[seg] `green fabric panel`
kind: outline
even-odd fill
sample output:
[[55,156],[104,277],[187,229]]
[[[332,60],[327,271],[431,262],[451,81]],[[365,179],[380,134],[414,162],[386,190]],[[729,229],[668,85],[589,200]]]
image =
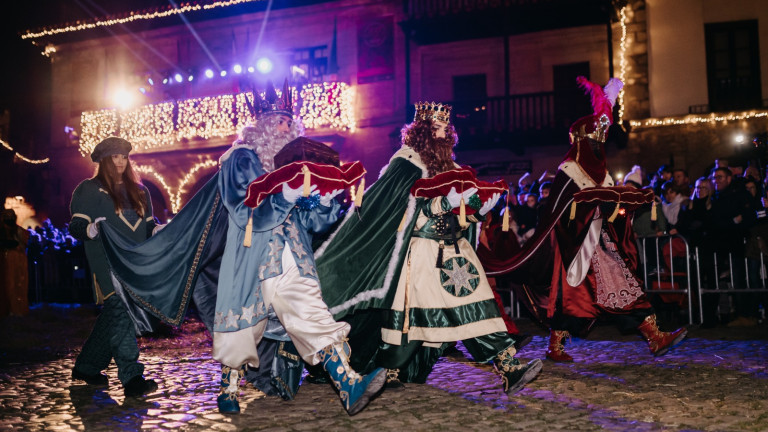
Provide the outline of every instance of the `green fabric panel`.
[[[324,301],[331,309],[353,298],[359,294],[382,288],[396,242],[398,228],[406,211],[411,188],[414,182],[422,176],[422,170],[404,158],[395,158],[384,173],[365,193],[362,205],[340,228],[324,252],[316,261]],[[396,290],[386,286],[387,292],[385,298],[371,298],[344,310],[335,312],[335,318],[340,319],[356,310],[372,307],[388,308]],[[415,219],[414,217],[410,225],[403,228],[403,245],[391,284],[396,286]]]
[[508,333],[502,332],[498,332],[462,341],[465,346],[473,358],[477,362],[488,362],[494,359],[500,352],[513,345],[515,341]]
[[[411,327],[440,328],[449,328],[467,324],[488,319],[500,317],[498,306],[494,299],[490,299],[452,308],[413,308],[409,310]],[[384,326],[386,328],[399,331],[403,328],[405,316],[405,312],[401,311],[390,310]]]

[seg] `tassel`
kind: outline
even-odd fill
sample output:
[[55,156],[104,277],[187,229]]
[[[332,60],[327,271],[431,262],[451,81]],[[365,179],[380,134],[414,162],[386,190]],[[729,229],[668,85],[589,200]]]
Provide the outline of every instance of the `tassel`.
[[439,243],[439,247],[436,262],[436,268],[443,268],[443,259],[444,241],[441,240]]
[[405,223],[407,218],[407,208],[406,211],[403,215],[402,219],[399,225],[397,230],[398,232],[402,232],[404,228]]
[[251,209],[249,214],[249,218],[246,226],[245,235],[243,243],[244,248],[245,247],[251,247],[252,243],[252,238],[253,224],[252,219],[253,209]]
[[655,199],[652,204],[651,213],[651,221],[656,221],[657,219],[657,207]]
[[574,220],[576,215],[576,203],[574,200],[571,204],[570,215],[570,220]]
[[363,196],[365,187],[365,178],[363,177],[356,191],[354,202],[354,203],[356,207],[360,207],[362,203]]
[[303,196],[307,198],[310,194],[311,184],[311,174],[309,170],[306,165],[302,165],[302,171],[304,175],[303,184]]
[[615,220],[619,213],[620,207],[620,202],[617,202],[616,206],[613,212],[609,218],[608,217],[608,222],[611,223]]
[[466,215],[466,207],[465,202],[463,196],[462,197],[460,203],[459,223],[461,227],[465,227],[468,225]]
[[504,232],[508,232],[510,227],[510,221],[509,210],[510,209],[506,208],[504,210],[504,214],[502,220],[502,231]]

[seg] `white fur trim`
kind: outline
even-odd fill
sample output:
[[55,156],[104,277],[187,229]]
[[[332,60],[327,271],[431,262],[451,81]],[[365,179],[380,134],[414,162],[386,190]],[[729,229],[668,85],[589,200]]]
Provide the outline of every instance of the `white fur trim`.
[[352,204],[350,206],[344,219],[338,227],[315,252],[314,255],[315,260],[319,259],[323,254],[330,243],[336,236],[341,228],[343,227],[352,216],[355,213],[356,207],[353,200]]
[[[577,162],[570,160],[568,161],[564,161],[558,168],[571,178],[581,189],[598,186],[586,173]],[[614,182],[610,175],[606,172],[605,178],[601,186],[605,187],[614,186]]]
[[[382,287],[376,289],[364,291],[343,303],[332,308],[330,308],[330,312],[335,315],[340,312],[348,309],[361,302],[370,300],[374,298],[384,298],[388,292],[391,283],[394,276],[395,269],[398,264],[399,255],[404,243],[405,229],[397,233],[396,242],[388,267],[387,273],[383,282]],[[416,199],[410,195],[408,205],[406,212],[406,220],[404,226],[408,225],[414,216]]]

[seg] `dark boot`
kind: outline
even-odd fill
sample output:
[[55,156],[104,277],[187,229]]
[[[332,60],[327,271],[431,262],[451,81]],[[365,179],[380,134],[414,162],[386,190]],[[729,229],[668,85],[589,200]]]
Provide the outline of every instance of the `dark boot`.
[[386,369],[386,381],[385,388],[388,390],[393,391],[391,390],[397,391],[404,390],[405,386],[399,379],[399,369]]
[[525,365],[521,364],[518,359],[514,358],[515,350],[513,346],[499,353],[493,361],[496,372],[502,377],[502,386],[505,393],[512,395],[520,390],[529,382],[536,378],[541,370],[542,364],[541,359],[535,359]]
[[231,414],[240,414],[239,397],[239,384],[245,373],[245,364],[241,368],[235,369],[222,365],[222,370],[220,386],[221,386],[220,392],[217,398],[217,403],[220,413]]
[[569,331],[550,330],[550,335],[549,346],[546,352],[546,357],[551,360],[557,362],[573,362],[572,356],[565,352],[564,347],[565,339],[570,337]]
[[666,354],[668,350],[682,341],[687,336],[687,331],[684,327],[672,332],[663,332],[659,330],[656,320],[656,314],[648,315],[638,328],[648,342],[650,351],[655,356],[660,356]]
[[87,374],[78,370],[76,367],[72,371],[72,379],[85,381],[87,384],[95,386],[108,386],[108,377],[104,374],[100,373],[94,374]]
[[378,368],[367,375],[361,375],[354,371],[349,364],[350,347],[345,341],[325,347],[320,353],[323,366],[328,373],[335,386],[339,391],[339,395],[342,403],[350,416],[358,413],[367,405],[370,400],[384,385],[386,381],[386,369]]
[[126,397],[138,397],[150,393],[154,392],[159,387],[155,381],[145,379],[143,376],[139,375],[132,378],[124,385],[124,393]]

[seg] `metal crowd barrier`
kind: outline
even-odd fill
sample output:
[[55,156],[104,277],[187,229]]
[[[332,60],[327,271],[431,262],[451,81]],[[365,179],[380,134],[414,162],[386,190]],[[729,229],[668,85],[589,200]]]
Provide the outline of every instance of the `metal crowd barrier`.
[[[682,294],[687,295],[688,323],[693,325],[693,280],[691,270],[691,249],[686,239],[679,235],[667,235],[659,237],[642,237],[637,239],[641,259],[644,288],[645,293],[660,294]],[[649,271],[647,252],[649,243],[655,248],[655,267]],[[675,256],[674,240],[678,239],[685,247],[685,257]],[[682,270],[680,265],[675,265],[676,258],[686,258]],[[669,253],[669,263],[663,260],[663,253],[666,248]],[[700,277],[695,278],[700,284]],[[652,288],[655,281],[657,288]],[[698,271],[698,260],[696,260],[697,267]],[[661,288],[665,286],[670,288]]]

